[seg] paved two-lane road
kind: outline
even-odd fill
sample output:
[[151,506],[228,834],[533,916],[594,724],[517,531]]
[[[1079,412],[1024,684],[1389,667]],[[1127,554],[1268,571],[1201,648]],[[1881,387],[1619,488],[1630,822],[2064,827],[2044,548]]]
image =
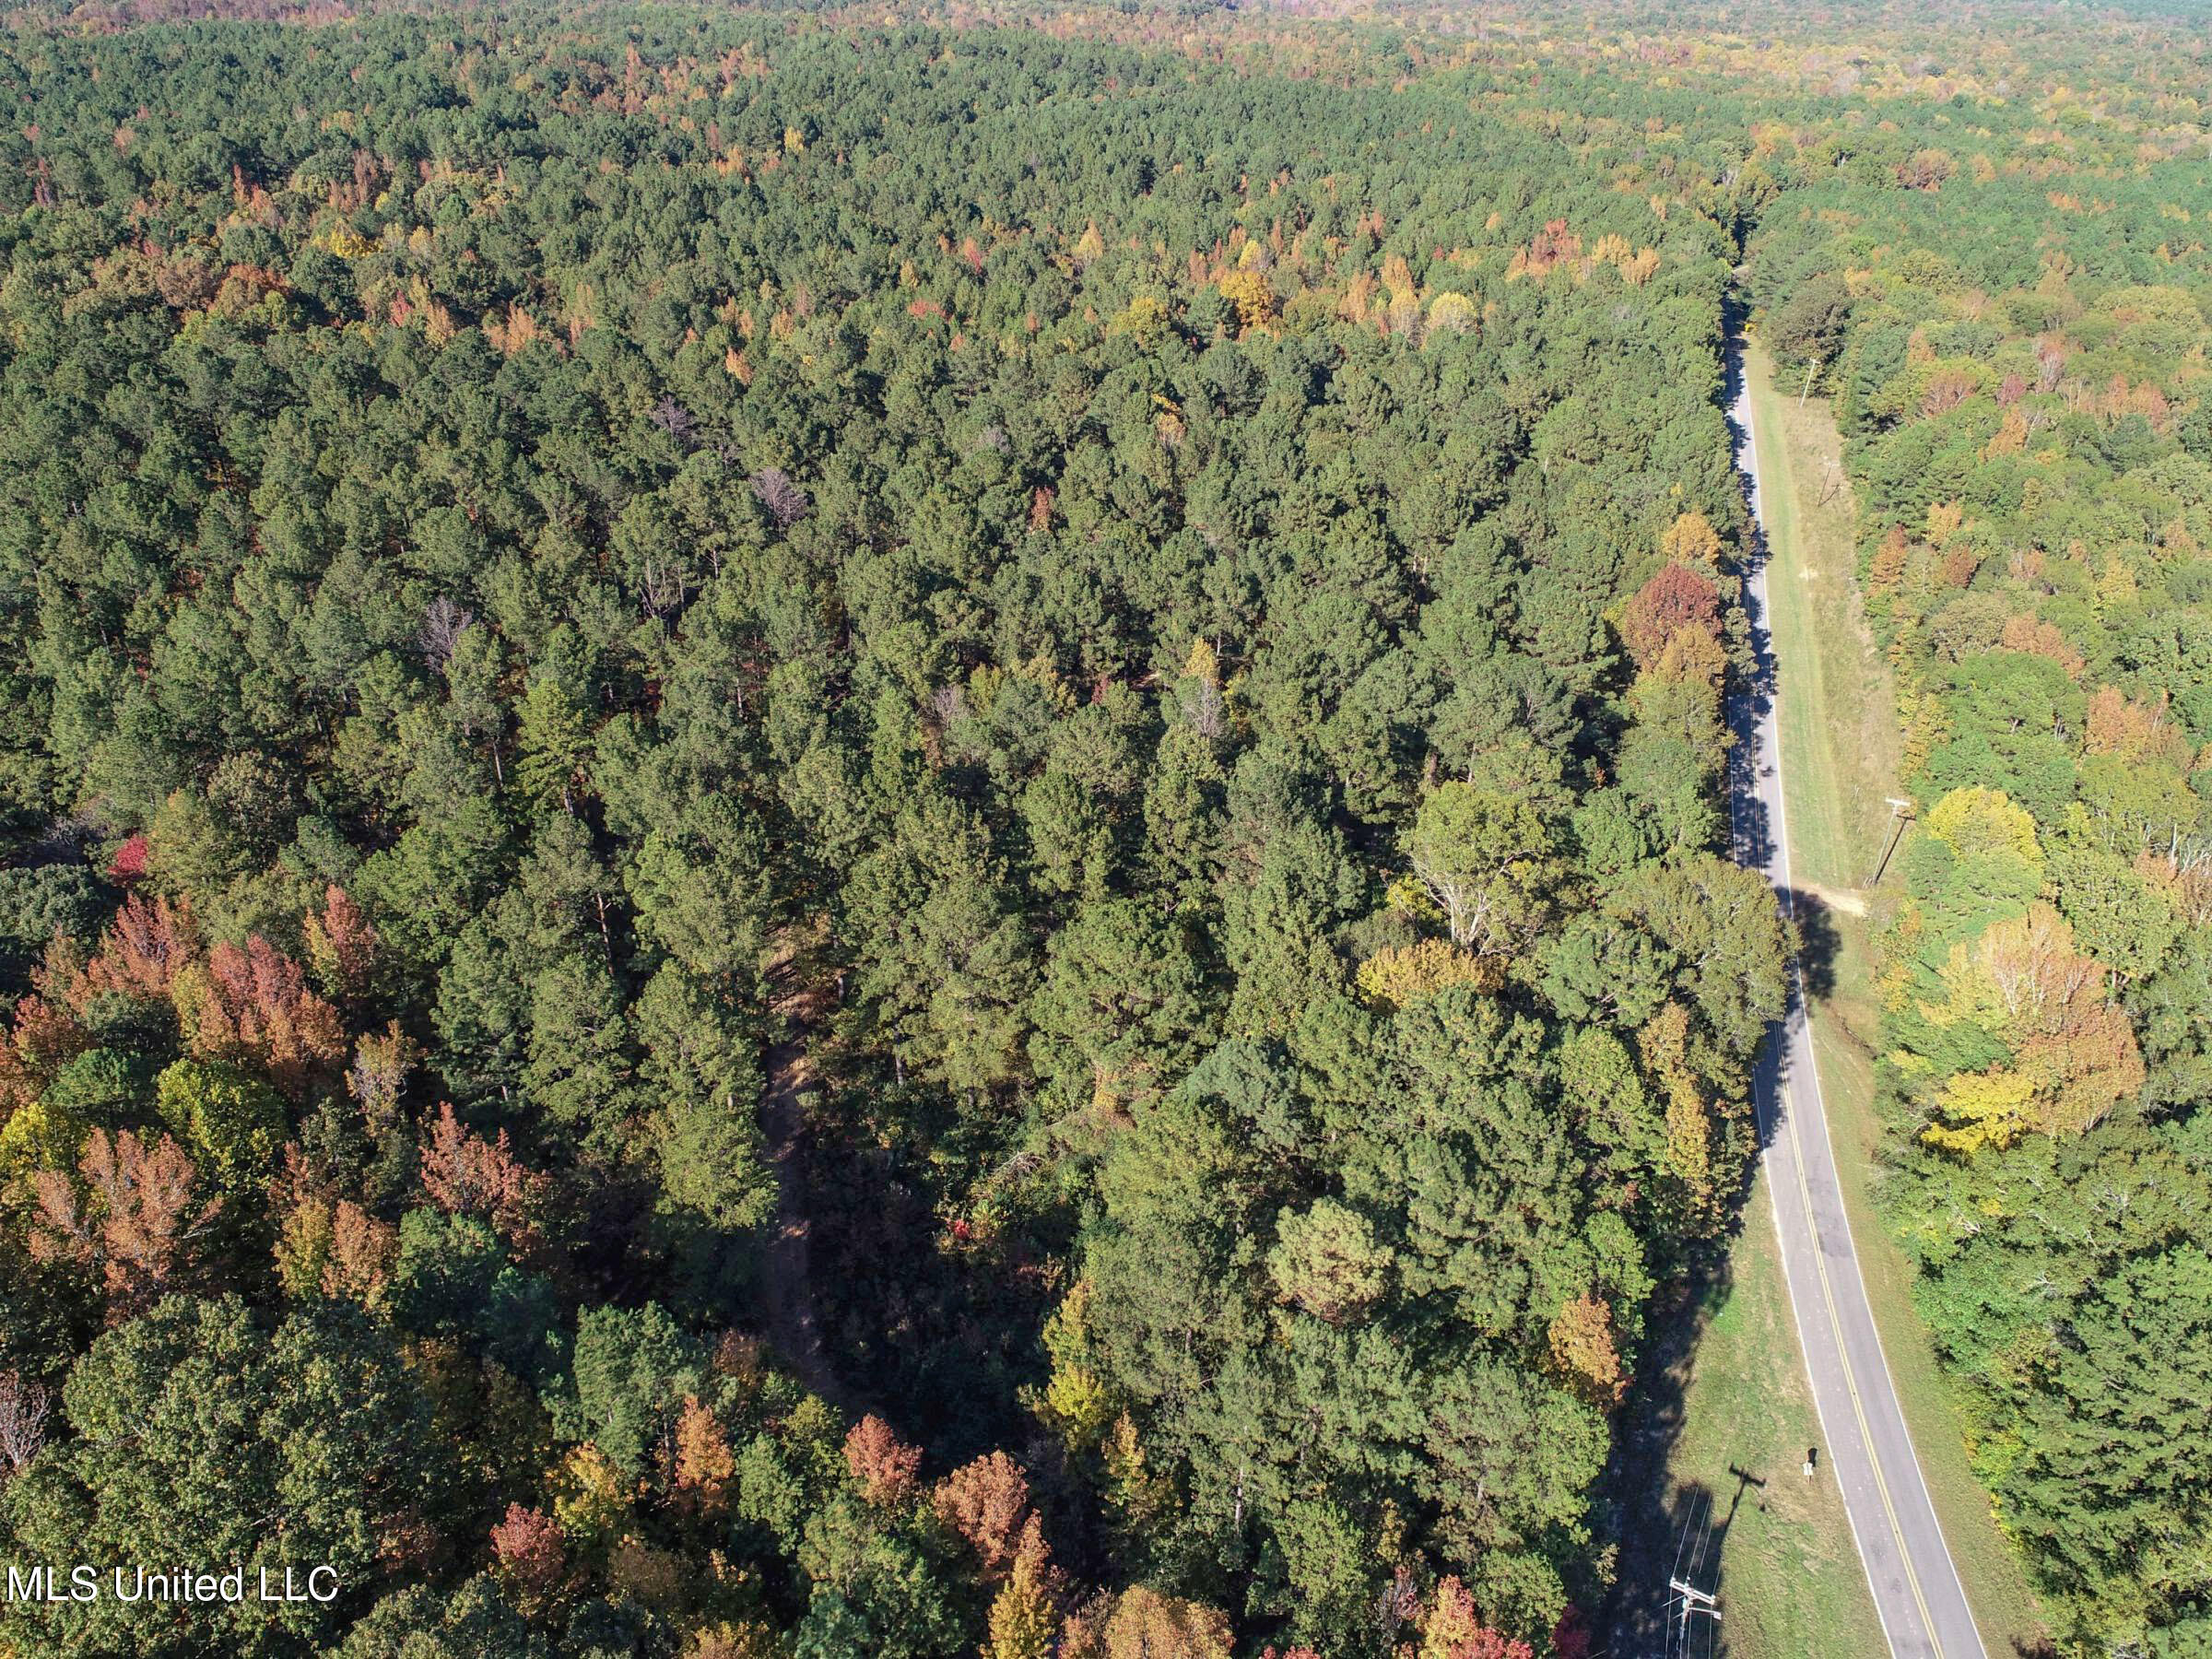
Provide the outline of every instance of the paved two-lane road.
[[[1814,1059],[1801,975],[1784,1018],[1771,1033],[1755,1076],[1768,1188],[1805,1362],[1824,1434],[1815,1478],[1838,1482],[1891,1651],[1901,1659],[1987,1659],[1945,1542],[1892,1384],[1872,1318],[1843,1204]],[[1778,676],[1768,623],[1763,520],[1759,546],[1746,594],[1759,669],[1753,684],[1737,694],[1730,716],[1737,739],[1731,768],[1731,812],[1737,861],[1763,870],[1788,903],[1792,888],[1776,703]],[[1739,352],[1734,356],[1735,396],[1731,410],[1738,464],[1748,483],[1754,518],[1760,518],[1759,464]]]

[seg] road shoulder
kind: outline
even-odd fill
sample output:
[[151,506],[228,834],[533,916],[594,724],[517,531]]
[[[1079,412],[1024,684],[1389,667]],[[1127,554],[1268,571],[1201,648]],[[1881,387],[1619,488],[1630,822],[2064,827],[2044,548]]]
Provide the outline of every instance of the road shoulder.
[[1866,1295],[1932,1501],[1986,1647],[1994,1653],[2032,1653],[2047,1639],[2034,1597],[1969,1465],[1961,1423],[1912,1300],[1912,1270],[1875,1208],[1874,1191],[1884,1131],[1875,1112],[1872,1065],[1880,1013],[1868,986],[1869,934],[1882,917],[1882,894],[1862,888],[1889,829],[1886,797],[1899,794],[1896,723],[1887,668],[1868,640],[1856,598],[1854,531],[1832,422],[1817,400],[1803,406],[1777,389],[1755,344],[1746,360],[1761,465],[1771,555],[1767,585],[1775,653],[1787,665],[1779,720],[1788,760],[1783,782],[1802,907],[1806,886],[1853,900],[1806,907],[1821,969],[1810,1007],[1812,1041],[1845,1206]]

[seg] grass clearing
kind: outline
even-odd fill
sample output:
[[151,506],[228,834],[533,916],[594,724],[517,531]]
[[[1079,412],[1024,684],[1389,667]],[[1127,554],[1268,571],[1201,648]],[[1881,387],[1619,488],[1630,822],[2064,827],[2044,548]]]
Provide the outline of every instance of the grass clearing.
[[1813,1041],[1860,1264],[1894,1382],[1947,1539],[1991,1655],[2032,1652],[2047,1637],[2039,1604],[1968,1463],[1960,1418],[1912,1302],[1912,1268],[1875,1213],[1871,1193],[1883,1129],[1875,1112],[1872,1065],[1880,1016],[1868,982],[1868,905],[1837,901],[1858,898],[1890,828],[1887,797],[1899,794],[1899,736],[1888,669],[1867,633],[1856,590],[1853,508],[1840,469],[1840,441],[1825,403],[1799,400],[1774,385],[1766,355],[1753,342],[1746,355],[1771,549],[1768,588],[1782,687],[1781,723],[1794,872],[1802,887],[1836,892],[1819,917],[1831,947],[1826,992],[1814,999]]

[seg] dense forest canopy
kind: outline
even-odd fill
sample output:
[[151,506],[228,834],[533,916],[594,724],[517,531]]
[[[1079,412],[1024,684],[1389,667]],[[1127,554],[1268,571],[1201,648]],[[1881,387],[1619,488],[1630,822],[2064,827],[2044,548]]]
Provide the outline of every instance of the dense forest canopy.
[[[1845,62],[1646,18],[1302,18],[1067,10],[1019,18],[522,8],[164,22],[155,7],[25,14],[0,51],[0,1531],[12,1556],[336,1566],[333,1603],[0,1608],[0,1641],[26,1653],[902,1655],[1577,1655],[1596,1641],[1623,1518],[1605,1477],[1658,1297],[1732,1226],[1752,1144],[1747,1074],[1794,944],[1764,882],[1723,857],[1724,691],[1743,667],[1744,508],[1719,402],[1739,263],[1775,349],[1837,391],[1866,510],[1868,585],[1900,670],[1925,816],[1893,929],[1900,1222],[1919,1243],[1930,1319],[1986,1412],[1983,1468],[2048,1583],[2100,1639],[2187,1627],[2201,1569],[2206,1356],[2204,1083],[2212,1022],[2198,812],[2212,744],[2202,45],[2117,82],[2137,35],[1992,26],[2033,97],[1956,79],[1877,19]],[[2087,1345],[2119,1334],[2159,1359],[2100,1394]],[[2063,981],[2029,1018],[1983,982]]]

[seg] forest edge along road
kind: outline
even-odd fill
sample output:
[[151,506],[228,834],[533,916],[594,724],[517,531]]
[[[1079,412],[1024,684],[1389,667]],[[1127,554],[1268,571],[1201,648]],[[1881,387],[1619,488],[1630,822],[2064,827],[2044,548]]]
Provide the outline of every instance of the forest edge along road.
[[[1987,1659],[1964,1592],[1938,1524],[1876,1331],[1844,1207],[1812,1051],[1807,1002],[1801,972],[1794,972],[1787,1010],[1763,1050],[1753,1079],[1769,1191],[1803,1358],[1825,1437],[1817,1477],[1836,1479],[1890,1649],[1901,1659]],[[1735,854],[1741,864],[1763,870],[1794,913],[1778,724],[1779,673],[1768,624],[1765,536],[1756,443],[1740,342],[1731,346],[1729,419],[1757,534],[1745,596],[1755,661],[1754,675],[1731,700],[1730,814]]]

